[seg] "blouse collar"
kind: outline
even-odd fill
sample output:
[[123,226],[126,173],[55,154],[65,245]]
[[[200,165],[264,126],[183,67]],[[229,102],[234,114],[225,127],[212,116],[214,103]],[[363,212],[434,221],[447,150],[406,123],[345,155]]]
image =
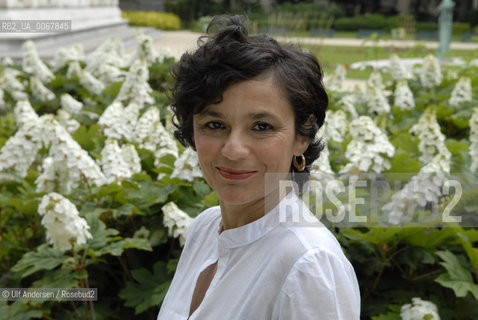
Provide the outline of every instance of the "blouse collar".
[[235,228],[222,231],[222,218],[220,221],[218,232],[219,234],[218,239],[220,247],[233,248],[247,245],[259,239],[278,226],[281,222],[282,217],[281,212],[286,212],[286,217],[291,214],[289,210],[282,211],[282,209],[286,208],[285,204],[291,202],[295,202],[300,200],[293,190],[291,191],[271,210],[262,217],[248,224]]

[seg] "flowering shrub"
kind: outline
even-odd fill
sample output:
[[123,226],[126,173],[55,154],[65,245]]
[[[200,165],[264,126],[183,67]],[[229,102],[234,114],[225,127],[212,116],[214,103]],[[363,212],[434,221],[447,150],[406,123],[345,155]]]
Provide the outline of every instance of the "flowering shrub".
[[[478,304],[478,235],[476,170],[478,161],[477,157],[478,67],[470,65],[462,67],[442,66],[436,57],[430,56],[413,70],[406,67],[397,55],[392,55],[389,68],[373,70],[365,87],[347,91],[335,79],[344,80],[343,69],[337,75],[327,76],[330,102],[325,131],[318,135],[329,140],[324,158],[329,160],[331,170],[322,164],[313,167],[312,178],[320,181],[323,185],[335,177],[335,197],[321,197],[318,206],[314,194],[308,196],[309,206],[317,212],[330,227],[344,227],[336,231],[357,272],[362,294],[362,315],[364,319],[474,319]],[[366,202],[355,206],[350,205],[357,193]],[[355,188],[356,179],[366,180],[365,187]],[[341,224],[328,218],[333,211],[336,218],[342,215]],[[390,74],[392,81],[382,82],[380,75]]]
[[[61,318],[68,315],[74,318],[117,318],[154,317],[168,287],[185,238],[185,232],[194,216],[206,208],[217,204],[217,198],[202,178],[196,154],[180,146],[172,136],[169,102],[162,87],[171,87],[169,70],[174,59],[154,50],[151,38],[138,32],[138,50],[130,56],[125,56],[121,41],[111,38],[86,57],[80,45],[59,49],[50,65],[40,60],[32,42],[25,42],[22,68],[6,58],[0,70],[1,95],[0,126],[0,262],[0,287],[98,288],[100,295],[97,306],[51,301],[41,302],[17,301],[11,304],[0,300],[0,319]],[[152,280],[137,276],[153,269]]]
[[[80,45],[60,49],[50,64],[40,60],[32,43],[25,43],[22,67],[4,58],[0,70],[0,287],[73,288],[98,288],[99,298],[94,304],[54,301],[0,301],[0,319],[93,319],[154,319],[170,284],[191,221],[201,211],[218,203],[217,197],[203,179],[196,153],[179,145],[172,135],[173,127],[166,89],[172,85],[169,71],[174,59],[155,51],[150,38],[138,33],[138,50],[129,56],[124,54],[121,42],[111,38],[86,57]],[[346,70],[341,66],[327,80],[330,102],[325,125],[318,133],[325,145],[320,157],[312,166],[311,179],[337,197],[323,197],[317,205],[317,194],[304,194],[304,201],[335,232],[356,270],[362,293],[362,315],[364,319],[474,319],[478,305],[478,231],[476,213],[478,195],[474,173],[478,165],[478,71],[476,67],[443,67],[435,57],[427,58],[421,70],[408,70],[395,55],[389,69],[374,69],[365,89],[342,90]],[[397,187],[374,202],[368,201],[355,207],[355,222],[350,224],[353,207],[344,195],[372,199],[377,189],[355,188],[353,184],[365,176],[368,184],[388,182]],[[456,204],[448,182],[457,173],[462,189],[461,200]],[[433,215],[434,208],[443,212],[451,208],[450,218],[462,217],[464,221],[445,224]],[[370,218],[375,207],[380,219],[364,222],[362,218]],[[386,71],[392,74],[393,82],[384,82]],[[337,193],[330,183],[345,191]]]

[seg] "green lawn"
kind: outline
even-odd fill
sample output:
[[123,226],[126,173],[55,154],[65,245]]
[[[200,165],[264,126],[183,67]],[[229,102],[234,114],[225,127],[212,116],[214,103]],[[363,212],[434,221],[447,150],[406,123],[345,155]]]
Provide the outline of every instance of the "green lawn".
[[[337,64],[344,64],[347,70],[347,78],[363,79],[367,79],[370,72],[366,70],[363,71],[350,69],[350,65],[355,62],[370,60],[387,59],[394,53],[398,54],[402,58],[410,58],[423,57],[430,53],[435,53],[435,49],[428,49],[423,46],[418,46],[407,49],[384,47],[361,47],[339,46],[304,45],[301,47],[306,48],[316,55],[321,65],[327,73],[333,72]],[[467,59],[478,58],[478,50],[450,50],[447,55],[455,57],[460,57]]]

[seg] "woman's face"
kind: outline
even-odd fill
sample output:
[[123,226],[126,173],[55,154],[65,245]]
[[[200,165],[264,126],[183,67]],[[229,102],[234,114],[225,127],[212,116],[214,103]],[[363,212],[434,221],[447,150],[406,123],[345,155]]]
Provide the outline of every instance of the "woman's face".
[[254,79],[241,82],[230,86],[223,94],[223,100],[219,103],[206,106],[200,114],[195,114],[193,119],[194,133],[194,140],[198,155],[200,165],[204,176],[209,185],[216,191],[221,201],[236,205],[244,205],[264,197],[266,173],[288,173],[294,155],[299,155],[305,151],[308,145],[308,138],[295,134],[293,109],[285,95],[276,85],[271,77],[260,76]]

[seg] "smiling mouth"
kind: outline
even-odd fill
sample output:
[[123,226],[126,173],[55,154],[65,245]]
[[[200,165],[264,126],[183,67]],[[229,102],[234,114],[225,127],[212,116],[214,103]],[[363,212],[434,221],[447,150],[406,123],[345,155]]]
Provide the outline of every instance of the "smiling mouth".
[[216,167],[216,168],[220,174],[224,177],[228,179],[237,180],[244,180],[258,172],[257,171],[243,170],[236,170],[220,167]]

